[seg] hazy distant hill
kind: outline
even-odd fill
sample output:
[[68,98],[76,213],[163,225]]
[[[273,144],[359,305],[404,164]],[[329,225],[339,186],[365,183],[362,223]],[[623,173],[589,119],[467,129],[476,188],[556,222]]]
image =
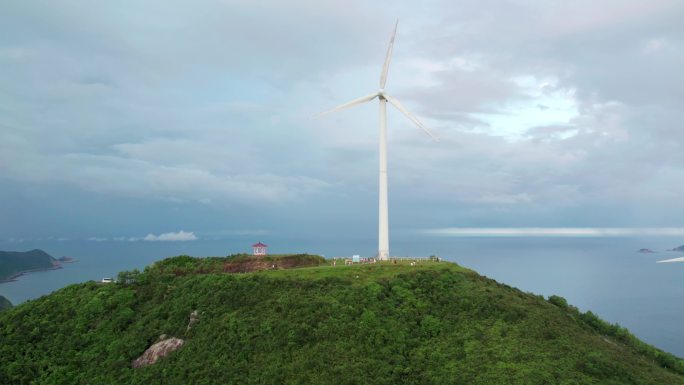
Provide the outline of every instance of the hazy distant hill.
[[684,245],[677,247],[672,249],[672,251],[675,251],[684,252]]
[[[119,273],[118,283],[102,284],[92,282],[74,285],[0,313],[0,383],[5,384],[315,384],[515,384],[684,385],[684,361],[640,341],[623,328],[606,323],[590,312],[581,313],[560,297],[543,298],[499,283],[452,263],[422,261],[415,267],[406,262],[333,267],[318,257],[256,259],[243,256],[197,259],[181,256],[159,262],[141,272]],[[155,347],[172,345],[176,350],[147,367],[131,367]],[[286,260],[289,267],[321,265],[281,270]]]
[[0,251],[0,281],[8,279],[17,274],[31,270],[48,269],[59,266],[59,264],[52,256],[41,250],[35,249],[26,252]]
[[0,311],[13,307],[10,301],[6,298],[4,296],[0,296]]

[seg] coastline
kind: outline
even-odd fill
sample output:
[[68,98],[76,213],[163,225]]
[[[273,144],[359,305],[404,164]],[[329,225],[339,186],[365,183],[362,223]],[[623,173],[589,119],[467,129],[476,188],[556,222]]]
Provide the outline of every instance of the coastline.
[[[2,279],[0,279],[0,284],[5,283],[13,282],[18,280],[20,277],[26,274],[35,272],[46,271],[57,270],[62,268],[61,264],[59,264],[51,267],[41,268],[28,270],[19,272],[12,275],[6,278]],[[69,262],[73,262],[75,261],[71,261]]]

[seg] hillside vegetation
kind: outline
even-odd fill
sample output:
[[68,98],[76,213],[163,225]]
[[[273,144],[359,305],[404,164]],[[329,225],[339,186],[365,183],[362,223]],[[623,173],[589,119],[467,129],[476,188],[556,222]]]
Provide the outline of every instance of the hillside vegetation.
[[[321,266],[282,270],[270,263],[269,269],[245,273],[224,273],[230,264],[254,262],[243,255],[224,258],[173,257],[140,271],[120,273],[118,284],[87,283],[69,286],[52,294],[0,313],[0,384],[438,384],[602,384],[684,384],[684,363],[680,359],[642,343],[619,326],[607,324],[591,313],[580,313],[560,297],[542,298],[496,282],[450,262],[421,262],[417,265],[384,263],[333,267],[316,256],[289,257],[304,264]],[[150,366],[132,369],[132,362],[163,335],[185,340],[179,349]],[[196,319],[188,329],[189,317]]]
[[19,273],[34,270],[45,269],[49,269],[59,265],[59,263],[51,256],[42,250],[36,249],[26,252],[0,251],[0,281],[8,279]]

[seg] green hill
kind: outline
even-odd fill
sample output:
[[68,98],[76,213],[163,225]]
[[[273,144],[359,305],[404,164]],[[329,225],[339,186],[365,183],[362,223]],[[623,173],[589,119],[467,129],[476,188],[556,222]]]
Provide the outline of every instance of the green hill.
[[52,256],[51,256],[42,250],[35,249],[26,252],[0,251],[0,282],[4,280],[10,279],[14,276],[20,273],[35,270],[50,269],[60,265]]
[[6,298],[5,297],[0,295],[0,311],[11,308],[12,307],[12,303]]
[[[591,313],[581,313],[558,296],[545,299],[496,282],[452,263],[421,261],[418,265],[383,263],[333,267],[316,256],[275,257],[262,261],[244,256],[204,259],[177,257],[159,262],[141,272],[120,273],[117,284],[84,283],[70,286],[36,300],[29,301],[0,314],[0,384],[333,384],[665,384],[684,384],[684,361],[643,343],[618,326],[605,323]],[[150,366],[133,369],[131,363],[156,341],[171,337],[180,348]],[[295,269],[281,268],[321,265]]]

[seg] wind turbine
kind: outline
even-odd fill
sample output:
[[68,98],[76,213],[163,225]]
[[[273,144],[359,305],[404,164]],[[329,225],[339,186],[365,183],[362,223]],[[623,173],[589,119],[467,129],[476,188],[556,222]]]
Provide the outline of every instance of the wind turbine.
[[397,19],[389,45],[381,73],[378,91],[351,101],[319,114],[316,116],[318,117],[350,107],[368,102],[378,97],[380,110],[379,117],[379,199],[378,258],[381,260],[388,260],[390,256],[389,249],[388,206],[387,152],[386,104],[388,102],[396,108],[417,126],[423,130],[431,137],[436,140],[435,136],[412,114],[396,99],[385,93],[385,87],[395,39],[398,23]]

